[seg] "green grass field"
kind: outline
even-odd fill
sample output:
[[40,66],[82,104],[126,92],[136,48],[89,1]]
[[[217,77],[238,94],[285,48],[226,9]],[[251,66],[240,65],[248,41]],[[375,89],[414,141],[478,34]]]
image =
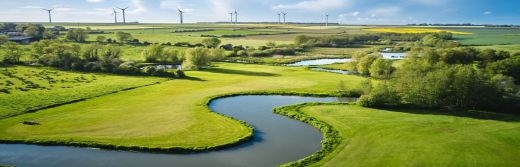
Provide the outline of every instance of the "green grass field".
[[364,108],[354,105],[318,105],[305,107],[300,110],[306,114],[326,122],[339,131],[342,141],[336,150],[317,163],[311,166],[439,166],[518,166],[520,162],[518,158],[520,154],[520,118],[512,115],[484,114],[470,114],[481,118],[473,118],[461,116],[454,116],[449,113],[443,114],[437,111],[433,112],[424,111],[402,112]]
[[483,49],[490,49],[501,50],[508,51],[512,53],[520,52],[520,44],[515,44],[511,45],[496,45],[480,46],[476,46],[476,48]]
[[[172,80],[159,84],[104,96],[63,106],[42,110],[37,112],[4,119],[0,122],[0,140],[53,141],[68,141],[125,146],[137,146],[158,148],[171,147],[201,147],[216,146],[230,143],[250,133],[249,129],[236,121],[210,112],[205,104],[207,97],[237,92],[254,91],[298,92],[307,93],[334,93],[341,81],[347,81],[345,87],[349,89],[356,89],[363,78],[359,77],[316,72],[311,71],[301,67],[292,68],[260,65],[252,65],[217,63],[215,68],[203,71],[188,71],[187,75],[193,77],[188,80]],[[21,123],[26,120],[36,121],[42,124],[38,126],[28,126]]]
[[497,45],[516,44],[520,44],[520,28],[444,28],[447,30],[459,31],[473,33],[470,35],[462,35],[454,34],[455,40],[460,42],[465,45]]
[[42,108],[49,106],[92,97],[108,94],[126,89],[133,88],[164,81],[167,79],[148,77],[133,77],[117,76],[100,74],[65,72],[48,68],[38,68],[18,66],[14,67],[0,68],[0,104],[0,118],[10,116],[21,114],[25,112]]

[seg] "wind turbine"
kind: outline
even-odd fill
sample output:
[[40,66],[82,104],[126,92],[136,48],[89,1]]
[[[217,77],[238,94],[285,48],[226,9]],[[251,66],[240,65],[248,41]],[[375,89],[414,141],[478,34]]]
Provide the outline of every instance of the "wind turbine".
[[277,14],[278,16],[278,24],[281,24],[281,14],[283,13],[279,13]]
[[183,24],[183,15],[185,12],[178,8],[177,9],[179,14],[180,20],[180,24]]
[[50,9],[41,9],[48,12],[49,19],[49,23],[52,23],[52,18],[51,14],[54,9],[54,8]]
[[286,15],[289,13],[286,12],[281,13],[283,14],[283,19],[285,25],[286,23]]
[[230,19],[231,17],[230,24],[233,24],[233,12],[227,14],[230,14]]
[[114,22],[115,23],[117,23],[117,13],[120,13],[118,12],[113,8]]
[[326,18],[326,24],[325,24],[327,28],[328,26],[329,18],[329,14],[325,14]]
[[238,22],[238,13],[236,9],[235,10],[234,12],[235,16],[235,24],[239,23]]
[[122,10],[123,18],[123,24],[126,24],[126,17],[125,10],[126,10],[130,7],[123,8],[119,8],[118,6],[118,9]]

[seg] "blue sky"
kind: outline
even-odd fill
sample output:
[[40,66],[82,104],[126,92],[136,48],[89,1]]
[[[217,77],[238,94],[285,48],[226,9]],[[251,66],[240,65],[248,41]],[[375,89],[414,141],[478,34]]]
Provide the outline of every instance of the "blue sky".
[[230,19],[228,13],[235,9],[239,11],[239,21],[277,21],[277,12],[288,12],[287,21],[296,22],[323,22],[326,14],[330,14],[330,21],[348,24],[396,24],[419,23],[464,23],[487,24],[520,24],[520,1],[516,0],[0,0],[0,22],[43,22],[47,20],[47,14],[40,8],[56,8],[52,18],[56,22],[113,22],[112,7],[129,7],[127,14],[127,21],[137,21],[147,23],[156,23],[160,22],[171,23],[179,22],[176,8],[180,8],[186,11],[185,22],[226,21]]

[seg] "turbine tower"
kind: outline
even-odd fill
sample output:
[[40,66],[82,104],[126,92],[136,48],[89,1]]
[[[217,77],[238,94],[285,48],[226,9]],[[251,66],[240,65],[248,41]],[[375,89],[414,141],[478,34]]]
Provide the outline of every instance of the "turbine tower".
[[180,20],[180,24],[183,24],[183,15],[185,12],[178,8],[179,9],[177,9],[179,14]]
[[230,14],[230,24],[233,24],[233,12],[227,14]]
[[278,16],[278,24],[281,24],[281,14],[283,13],[279,13],[277,14]]
[[126,17],[125,10],[126,10],[130,7],[123,8],[119,8],[118,6],[118,9],[122,10],[123,18],[123,24],[126,24]]
[[289,13],[286,12],[281,13],[283,14],[283,23],[286,24],[286,15]]
[[49,22],[50,23],[52,23],[52,15],[51,14],[54,9],[55,8],[50,9],[41,9],[47,11],[48,12]]
[[326,22],[325,26],[328,27],[329,19],[329,14],[325,14],[326,18]]
[[117,13],[120,13],[116,11],[117,10],[113,8],[114,22],[115,23],[117,23]]
[[236,9],[235,9],[234,13],[235,17],[235,24],[238,24],[238,13]]

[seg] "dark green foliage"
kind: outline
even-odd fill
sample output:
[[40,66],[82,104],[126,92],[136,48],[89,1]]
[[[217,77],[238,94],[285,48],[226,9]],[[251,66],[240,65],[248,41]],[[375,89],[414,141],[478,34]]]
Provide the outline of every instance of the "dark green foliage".
[[346,35],[324,36],[318,37],[302,35],[296,36],[294,42],[297,46],[306,45],[310,46],[325,47],[345,47],[357,45],[374,44],[385,44],[392,43],[392,41],[418,41],[429,34],[412,34],[384,33],[377,34],[364,34]]
[[88,32],[84,29],[69,29],[67,33],[65,38],[68,40],[78,42],[85,42],[88,37]]
[[8,37],[5,35],[0,35],[0,45],[1,45],[9,41]]
[[4,51],[2,55],[2,62],[8,64],[16,64],[20,63],[20,59],[22,55],[22,51],[20,47],[16,43],[12,42],[7,42],[0,47]]
[[116,36],[117,40],[118,40],[122,43],[126,43],[132,40],[133,39],[134,39],[132,35],[129,33],[124,32],[120,31],[118,32],[116,32]]
[[[395,72],[390,79],[368,91],[360,98],[359,102],[362,106],[373,107],[390,107],[400,105],[413,106],[423,108],[441,108],[451,110],[475,109],[508,111],[517,109],[518,105],[510,105],[519,103],[518,87],[513,84],[513,78],[517,77],[520,72],[520,60],[512,58],[502,59],[510,54],[504,53],[499,54],[505,56],[498,56],[490,51],[480,52],[472,48],[464,47],[439,49],[423,48],[417,48],[408,54],[408,58],[402,61],[400,66]],[[482,64],[478,60],[488,61],[489,62],[485,70],[475,65]]]
[[203,40],[202,39],[202,44],[209,48],[216,48],[220,45],[221,41],[221,40],[216,37],[211,37],[213,38],[207,38]]
[[486,68],[486,71],[492,74],[501,74],[513,77],[515,80],[516,84],[520,84],[520,57],[512,57],[514,58],[510,58],[496,61],[496,62],[489,63]]

